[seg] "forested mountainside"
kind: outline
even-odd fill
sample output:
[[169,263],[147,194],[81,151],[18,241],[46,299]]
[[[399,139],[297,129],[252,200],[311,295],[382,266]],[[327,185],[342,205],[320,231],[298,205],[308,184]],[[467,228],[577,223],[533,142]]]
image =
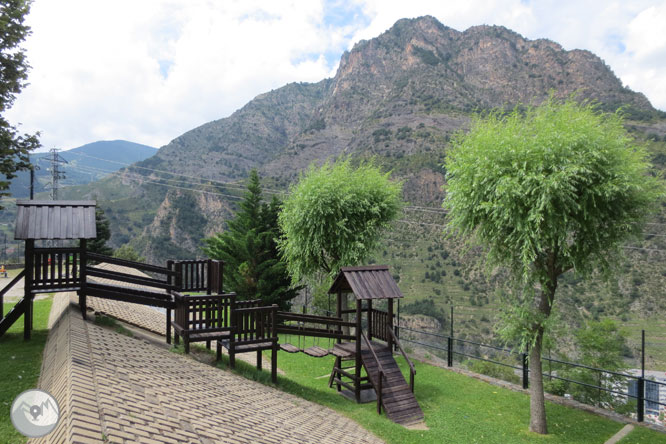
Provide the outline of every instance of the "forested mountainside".
[[[445,26],[432,17],[401,20],[379,37],[358,43],[342,56],[336,76],[314,84],[294,83],[260,95],[227,118],[209,122],[182,135],[160,149],[156,155],[92,185],[71,188],[60,194],[73,198],[97,198],[111,220],[113,246],[130,243],[152,261],[199,256],[202,238],[224,229],[226,219],[232,215],[242,190],[242,182],[252,168],[258,169],[269,192],[284,192],[308,164],[346,153],[359,158],[373,157],[405,183],[404,196],[409,206],[373,260],[391,265],[409,302],[427,301],[407,309],[444,318],[438,311],[450,303],[459,307],[461,328],[470,334],[490,334],[498,300],[494,288],[474,264],[474,255],[459,256],[456,246],[442,236],[444,217],[440,207],[444,182],[443,159],[451,134],[466,127],[472,114],[495,108],[508,109],[540,102],[551,93],[564,97],[576,92],[578,98],[595,100],[604,111],[623,110],[628,129],[653,152],[656,172],[662,170],[666,161],[666,113],[653,108],[645,96],[625,87],[603,60],[586,50],[566,50],[550,40],[528,40],[508,29],[495,26],[476,26],[461,32]],[[656,217],[645,239],[627,247],[628,258],[614,286],[596,282],[578,282],[574,276],[566,276],[558,304],[572,325],[587,317],[612,316],[629,321],[666,311],[666,303],[660,293],[665,284],[666,220],[664,213]]]

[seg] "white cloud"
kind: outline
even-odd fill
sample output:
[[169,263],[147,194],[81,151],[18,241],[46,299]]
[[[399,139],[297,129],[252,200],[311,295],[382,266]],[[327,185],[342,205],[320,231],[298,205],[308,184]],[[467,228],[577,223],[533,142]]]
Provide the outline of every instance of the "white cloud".
[[653,1],[607,2],[484,0],[463,2],[363,0],[224,1],[202,0],[58,0],[35,0],[28,21],[34,31],[25,44],[32,67],[28,85],[6,116],[13,122],[22,122],[25,131],[43,130],[43,146],[69,148],[100,139],[126,139],[159,147],[186,131],[208,121],[225,117],[259,94],[294,81],[318,81],[334,74],[340,54],[358,40],[378,36],[400,18],[431,14],[446,25],[461,30],[477,24],[501,24],[531,38],[550,38],[568,49],[587,48],[602,57],[630,88],[645,93],[655,106],[666,110],[666,34],[662,33],[666,17],[666,3]]

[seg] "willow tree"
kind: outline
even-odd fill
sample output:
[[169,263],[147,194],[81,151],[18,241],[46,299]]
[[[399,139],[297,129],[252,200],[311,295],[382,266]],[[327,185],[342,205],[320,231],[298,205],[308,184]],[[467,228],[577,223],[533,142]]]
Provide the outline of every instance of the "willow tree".
[[294,283],[313,277],[319,273],[332,277],[344,266],[358,265],[367,259],[371,251],[377,246],[383,230],[398,216],[401,206],[402,183],[389,180],[389,173],[384,173],[371,162],[363,162],[355,168],[348,157],[334,162],[327,162],[321,167],[310,166],[306,173],[301,175],[299,182],[292,187],[279,216],[279,223],[282,235],[278,246]]
[[470,243],[485,247],[485,257],[489,266],[502,266],[511,271],[514,299],[502,329],[505,337],[519,340],[522,350],[529,349],[530,379],[530,430],[544,435],[547,431],[541,364],[542,345],[548,319],[554,306],[559,277],[570,270],[585,277],[596,270],[608,273],[621,255],[624,242],[639,235],[645,219],[654,213],[656,203],[663,193],[660,182],[651,175],[646,150],[632,139],[624,129],[620,115],[599,113],[590,103],[579,104],[573,99],[560,101],[551,97],[540,106],[521,111],[517,109],[508,115],[497,112],[475,118],[468,133],[456,135],[446,157],[447,193],[443,206],[448,210],[450,231]]

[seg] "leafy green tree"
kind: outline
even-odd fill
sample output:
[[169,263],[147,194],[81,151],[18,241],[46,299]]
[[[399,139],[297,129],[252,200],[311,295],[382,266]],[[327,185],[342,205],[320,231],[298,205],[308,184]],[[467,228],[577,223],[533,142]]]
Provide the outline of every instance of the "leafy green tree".
[[141,256],[136,252],[132,246],[128,244],[124,244],[113,252],[113,257],[127,260],[137,262],[146,262],[146,258]]
[[280,259],[277,247],[278,228],[277,219],[281,202],[274,196],[269,203],[262,203],[262,192],[258,173],[254,169],[250,174],[247,191],[234,219],[228,221],[228,230],[205,240],[206,246],[203,250],[210,258],[225,260],[225,281],[231,290],[236,292],[239,298],[244,299],[261,298],[266,304],[277,304],[283,309],[289,309],[290,301],[296,296],[298,289],[291,286],[285,263]]
[[10,181],[18,170],[24,170],[30,168],[29,152],[39,147],[38,133],[33,135],[19,134],[17,128],[13,126],[2,116],[13,104],[16,97],[26,84],[29,67],[24,49],[19,46],[30,33],[30,28],[23,23],[29,11],[31,2],[27,0],[5,0],[0,3],[0,174],[4,175],[4,180],[0,180],[0,196],[9,195],[5,190],[9,189]]
[[401,206],[401,183],[389,181],[389,173],[383,173],[371,162],[364,162],[354,169],[348,157],[332,163],[327,161],[320,169],[312,166],[291,189],[291,193],[285,201],[279,220],[282,236],[279,242],[279,248],[287,263],[288,269],[294,283],[323,272],[330,277],[334,276],[341,267],[361,264],[378,244],[382,231],[398,216]]
[[488,266],[505,266],[510,270],[515,285],[514,300],[502,331],[506,338],[518,340],[523,350],[529,347],[531,406],[530,430],[538,433],[547,434],[541,362],[544,334],[555,300],[558,278],[569,270],[586,277],[594,270],[609,271],[621,253],[625,241],[640,234],[644,221],[655,212],[656,202],[664,195],[661,183],[649,174],[650,168],[645,149],[635,144],[622,125],[621,115],[599,113],[591,104],[578,104],[572,99],[559,101],[551,97],[541,105],[522,112],[517,109],[507,115],[498,112],[475,118],[468,133],[455,136],[446,158],[447,194],[443,206],[448,209],[450,230],[471,243],[485,246]]
[[106,243],[111,237],[109,220],[106,217],[104,212],[101,208],[97,207],[95,213],[95,218],[97,235],[96,239],[88,240],[87,245],[87,251],[95,253],[110,256],[113,254],[113,249],[106,245]]

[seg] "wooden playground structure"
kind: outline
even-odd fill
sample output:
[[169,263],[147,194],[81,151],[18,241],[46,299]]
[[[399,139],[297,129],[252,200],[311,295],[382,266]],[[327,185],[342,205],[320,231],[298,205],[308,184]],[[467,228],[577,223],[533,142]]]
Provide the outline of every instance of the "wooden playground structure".
[[[87,240],[96,238],[95,201],[18,201],[15,239],[25,241],[25,268],[0,293],[0,337],[24,314],[24,339],[31,339],[34,297],[40,293],[77,292],[82,316],[86,317],[88,296],[159,307],[166,309],[166,341],[170,344],[172,327],[177,345],[182,337],[186,354],[192,342],[205,342],[208,348],[215,342],[218,360],[224,347],[229,352],[230,367],[234,367],[236,353],[257,352],[257,367],[261,370],[263,351],[271,351],[271,375],[274,383],[277,379],[277,358],[279,349],[289,353],[302,352],[314,357],[332,355],[336,358],[327,384],[360,403],[376,398],[378,414],[383,409],[389,419],[404,425],[422,421],[423,414],[413,394],[415,370],[394,332],[394,300],[403,296],[386,266],[343,267],[328,292],[337,296],[336,316],[322,316],[279,311],[277,305],[263,306],[261,300],[237,300],[235,293],[223,293],[223,262],[214,260],[168,261],[165,267],[130,261],[92,253],[87,250]],[[7,291],[23,278],[24,282],[24,295],[6,315],[2,311],[2,300]],[[150,273],[150,277],[97,268],[95,263],[109,263]],[[317,346],[300,348],[300,337],[326,338],[335,345],[328,349]],[[401,353],[410,368],[409,384],[404,378],[393,356],[394,349]],[[78,245],[70,247],[36,246],[36,242],[47,243],[55,240],[65,242],[78,241]],[[299,346],[281,342],[279,337],[299,337]],[[351,292],[357,305],[351,309],[343,309]],[[379,304],[386,305],[387,310],[378,309]]]

